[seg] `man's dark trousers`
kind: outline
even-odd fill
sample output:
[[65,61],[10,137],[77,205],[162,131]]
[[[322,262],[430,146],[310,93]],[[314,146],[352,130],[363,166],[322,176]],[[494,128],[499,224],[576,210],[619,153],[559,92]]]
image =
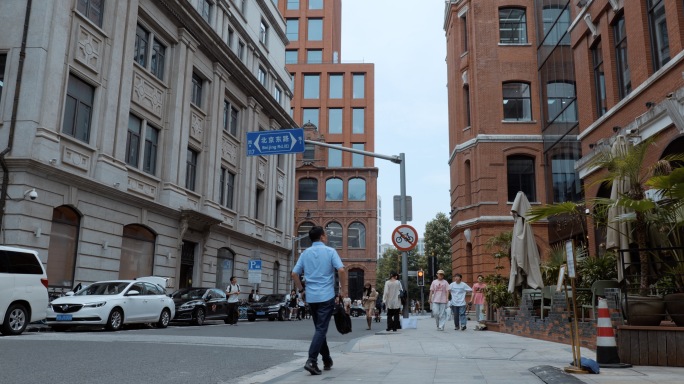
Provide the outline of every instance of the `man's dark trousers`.
[[326,337],[331,318],[333,313],[334,305],[334,298],[328,301],[316,303],[309,303],[310,314],[313,320],[315,327],[315,331],[309,350],[309,360],[316,362],[320,353],[323,359],[330,359],[330,352],[327,343]]

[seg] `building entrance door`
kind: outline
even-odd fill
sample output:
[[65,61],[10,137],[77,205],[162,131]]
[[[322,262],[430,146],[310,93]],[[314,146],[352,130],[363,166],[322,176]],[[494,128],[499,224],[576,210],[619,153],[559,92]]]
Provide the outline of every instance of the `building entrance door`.
[[192,287],[192,280],[194,269],[195,250],[197,243],[187,241],[183,241],[181,256],[181,261],[179,281],[178,287],[181,288]]

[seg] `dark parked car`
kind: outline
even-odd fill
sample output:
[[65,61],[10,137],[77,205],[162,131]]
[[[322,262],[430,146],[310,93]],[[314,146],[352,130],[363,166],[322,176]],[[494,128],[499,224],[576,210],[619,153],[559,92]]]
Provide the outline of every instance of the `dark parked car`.
[[250,309],[248,312],[248,321],[254,321],[258,318],[268,318],[270,322],[277,319],[280,321],[284,321],[287,315],[286,294],[268,294],[262,296],[259,301],[250,304]]
[[227,323],[228,319],[227,308],[227,299],[225,294],[222,290],[215,288],[200,288],[192,287],[178,290],[171,294],[176,307],[176,313],[173,321],[188,321],[197,325],[202,325],[205,320],[223,320]]

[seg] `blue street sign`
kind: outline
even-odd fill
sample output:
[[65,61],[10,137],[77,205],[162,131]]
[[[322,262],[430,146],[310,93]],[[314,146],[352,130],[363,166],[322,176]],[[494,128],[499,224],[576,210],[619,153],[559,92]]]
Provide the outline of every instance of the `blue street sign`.
[[262,267],[262,261],[259,259],[251,259],[253,260],[249,260],[248,266],[248,270],[251,271],[261,271]]
[[280,154],[299,153],[304,152],[305,147],[304,142],[304,136],[303,129],[299,128],[293,129],[283,129],[271,131],[267,131],[247,132],[247,156],[274,155]]

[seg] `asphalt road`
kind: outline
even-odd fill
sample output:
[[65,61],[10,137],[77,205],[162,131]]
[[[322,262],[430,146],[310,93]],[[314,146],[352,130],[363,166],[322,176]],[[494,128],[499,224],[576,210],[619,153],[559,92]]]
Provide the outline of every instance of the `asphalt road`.
[[[16,337],[0,337],[0,383],[6,384],[23,383],[88,383],[111,384],[118,383],[229,383],[236,378],[306,356],[314,325],[311,320],[284,322],[259,321],[255,322],[240,321],[238,326],[231,326],[218,322],[209,322],[201,327],[182,324],[173,324],[164,330],[143,326],[127,328],[118,332],[108,332],[97,329],[78,329],[65,332],[28,332]],[[353,332],[346,335],[339,335],[331,321],[328,337],[329,346],[334,350],[343,350],[349,341],[382,329],[384,324],[373,323],[374,331],[366,331],[365,319],[353,319]]]

